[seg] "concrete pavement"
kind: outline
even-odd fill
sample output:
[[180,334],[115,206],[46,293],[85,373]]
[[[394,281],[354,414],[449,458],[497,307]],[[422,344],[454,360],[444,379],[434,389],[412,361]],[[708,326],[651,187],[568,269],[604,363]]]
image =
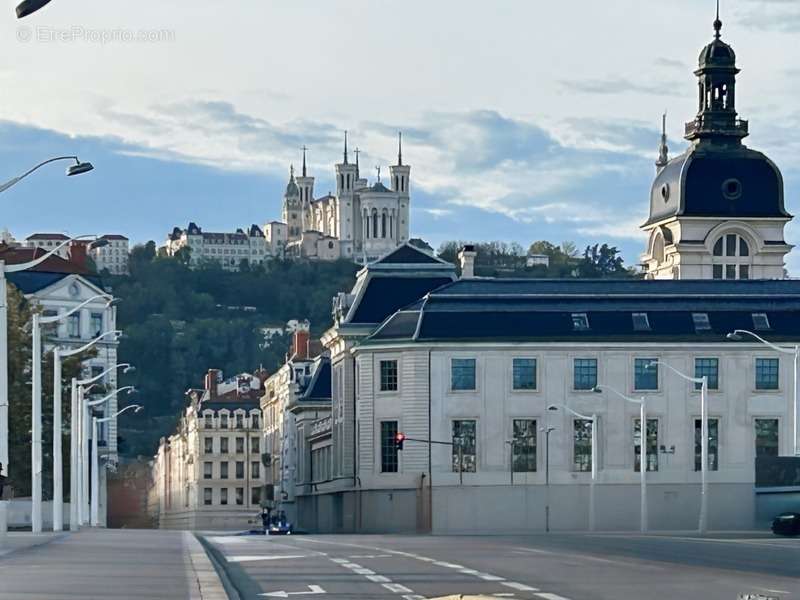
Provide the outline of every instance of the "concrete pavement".
[[31,534],[12,534],[8,537],[17,546],[0,556],[0,600],[104,600],[108,599],[199,600],[224,600],[228,597],[217,574],[202,547],[193,534],[186,532],[151,530],[88,530],[70,534],[52,535],[47,539],[33,540]]
[[204,536],[243,600],[320,595],[320,600],[353,598],[418,600],[457,594],[483,594],[497,597],[551,600],[666,600],[698,598],[705,600],[736,600],[741,593],[759,594],[784,600],[800,599],[800,539],[785,539],[751,534],[732,536],[601,535],[578,534],[507,537],[367,536],[301,536],[279,537],[221,535]]

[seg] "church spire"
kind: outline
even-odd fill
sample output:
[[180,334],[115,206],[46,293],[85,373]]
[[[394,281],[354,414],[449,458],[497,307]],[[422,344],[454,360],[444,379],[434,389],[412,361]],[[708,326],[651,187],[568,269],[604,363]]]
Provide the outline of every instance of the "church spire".
[[403,162],[402,161],[402,131],[398,131],[398,166],[402,166]]
[[666,166],[669,160],[668,154],[669,150],[667,143],[666,124],[666,118],[667,114],[666,110],[662,116],[662,128],[661,139],[659,147],[659,153],[658,158],[655,164],[659,172]]
[[302,147],[303,153],[302,173],[302,177],[307,177],[306,156],[307,148],[305,145]]
[[721,1],[717,0],[716,7],[716,17],[713,26],[715,30],[715,39],[720,39],[721,35],[722,22],[720,19],[720,2]]
[[347,130],[345,130],[344,133],[344,145],[343,160],[343,164],[347,165],[348,163],[348,157],[347,136]]
[[356,162],[355,164],[356,168],[356,175],[355,173],[356,180],[360,179],[359,157],[359,155],[361,151],[360,150],[357,145],[354,151]]

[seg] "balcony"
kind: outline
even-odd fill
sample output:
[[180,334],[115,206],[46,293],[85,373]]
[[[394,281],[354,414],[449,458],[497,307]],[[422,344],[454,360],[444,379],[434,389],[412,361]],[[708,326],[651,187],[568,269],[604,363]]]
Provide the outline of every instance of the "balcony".
[[749,124],[747,120],[737,119],[731,121],[727,118],[715,118],[711,115],[705,115],[685,124],[685,137],[729,136],[741,138],[745,137],[749,135]]

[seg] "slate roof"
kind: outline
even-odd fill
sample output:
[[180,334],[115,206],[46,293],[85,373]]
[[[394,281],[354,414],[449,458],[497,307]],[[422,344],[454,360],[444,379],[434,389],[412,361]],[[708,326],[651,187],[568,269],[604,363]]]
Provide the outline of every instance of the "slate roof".
[[[590,341],[625,342],[662,341],[725,341],[726,334],[736,329],[754,330],[753,313],[766,313],[771,329],[758,332],[771,340],[800,340],[800,280],[729,281],[699,280],[537,280],[471,279],[458,281],[434,291],[422,302],[417,302],[397,312],[370,336],[366,343],[444,341],[462,342],[471,341]],[[632,313],[647,313],[649,329],[635,330]],[[575,330],[573,313],[586,313],[589,325],[587,330]],[[696,329],[693,313],[708,314],[710,330]]]
[[439,264],[444,262],[425,252],[420,249],[408,244],[404,244],[395,250],[379,259],[375,264]]
[[451,282],[451,277],[403,277],[379,276],[372,279],[369,283],[361,300],[349,322],[354,323],[380,323],[388,316],[400,308],[407,305],[432,290]]
[[326,357],[322,357],[319,365],[315,371],[311,381],[299,401],[319,402],[322,401],[330,401],[332,397],[331,376],[331,371],[330,360]]

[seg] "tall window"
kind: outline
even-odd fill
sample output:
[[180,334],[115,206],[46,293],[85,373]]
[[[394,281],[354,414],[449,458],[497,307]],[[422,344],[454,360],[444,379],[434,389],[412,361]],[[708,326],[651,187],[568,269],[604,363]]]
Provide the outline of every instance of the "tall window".
[[[647,419],[646,448],[646,457],[647,471],[658,471],[658,419]],[[641,466],[641,419],[635,419],[634,424],[634,442],[635,464],[635,472],[640,472]]]
[[103,333],[103,313],[91,313],[90,330],[92,337],[96,337],[102,333]]
[[212,429],[213,427],[213,415],[210,413],[206,413],[204,416],[204,428],[207,429]]
[[755,437],[756,457],[767,456],[779,456],[779,419],[769,419],[755,419]]
[[779,387],[779,359],[775,358],[755,358],[755,386],[757,390],[777,390]]
[[211,462],[204,462],[204,467],[203,478],[206,479],[212,479],[213,477],[213,463]]
[[239,454],[243,454],[245,451],[244,444],[245,438],[241,437],[237,437],[235,442],[236,446],[236,453]]
[[537,469],[537,437],[536,420],[532,419],[513,419],[513,426],[512,449],[512,467],[514,472],[535,472]]
[[240,413],[236,413],[235,418],[235,427],[238,429],[243,429],[244,427],[244,414]]
[[223,454],[227,454],[229,451],[229,439],[226,437],[221,437],[220,440],[220,453]]
[[514,358],[512,366],[513,373],[512,380],[513,390],[535,390],[537,385],[536,376],[536,372],[537,364],[536,359],[528,358]]
[[261,453],[260,452],[260,438],[258,437],[252,437],[251,440],[251,451],[255,454]]
[[381,472],[388,473],[393,473],[398,472],[399,461],[395,438],[398,431],[398,425],[397,421],[382,421],[381,424]]
[[261,486],[254,486],[251,490],[251,505],[259,505],[261,500]]
[[80,311],[71,315],[67,319],[67,333],[70,338],[78,338],[81,336],[80,327]]
[[229,471],[229,465],[228,461],[224,461],[220,463],[220,478],[223,479],[228,479]]
[[213,453],[213,437],[209,436],[205,436],[207,437],[204,437],[204,452],[205,454],[209,454]]
[[749,279],[750,253],[749,245],[744,238],[736,234],[726,234],[718,239],[713,248],[712,257],[713,267],[713,279]]
[[592,436],[592,424],[591,420],[585,419],[575,419],[573,423],[573,443],[574,447],[573,452],[573,470],[581,472],[588,472],[592,470],[591,458]]
[[252,461],[251,464],[251,478],[256,479],[260,478],[260,462],[256,461]]
[[258,429],[260,426],[260,417],[258,413],[251,413],[251,428],[254,429]]
[[[708,421],[708,469],[714,471],[718,470],[719,456],[718,457],[719,447],[719,430],[718,419],[710,418]],[[701,419],[695,419],[695,471],[700,471],[702,466],[701,453]]]
[[575,390],[591,390],[595,388],[597,384],[597,360],[592,358],[576,358],[573,362],[573,376],[574,382],[573,386]]
[[235,466],[235,475],[236,479],[243,479],[244,477],[244,462],[242,461],[236,461]]
[[380,391],[396,391],[398,388],[398,360],[380,360]]
[[235,488],[235,501],[236,505],[243,505],[244,495],[244,488],[240,487],[236,487],[238,488]]
[[221,488],[220,491],[220,504],[223,505],[227,505],[228,503],[228,489],[226,488]]
[[476,360],[472,358],[465,359],[461,358],[453,358],[451,362],[451,390],[476,390]]
[[[707,377],[707,385],[708,389],[715,390],[719,389],[719,377],[718,358],[695,358],[695,377],[699,378],[704,376]],[[702,384],[700,383],[694,383],[695,390],[701,390]]]
[[203,493],[203,497],[204,505],[211,505],[213,500],[213,493],[212,488],[204,488]]
[[452,424],[452,463],[454,472],[476,472],[476,420],[455,420]]
[[658,390],[658,365],[653,363],[658,359],[652,358],[636,358],[634,362],[634,389],[638,391]]
[[220,414],[220,427],[224,429],[227,429],[229,425],[228,417],[228,413],[227,412],[223,412],[221,413]]

